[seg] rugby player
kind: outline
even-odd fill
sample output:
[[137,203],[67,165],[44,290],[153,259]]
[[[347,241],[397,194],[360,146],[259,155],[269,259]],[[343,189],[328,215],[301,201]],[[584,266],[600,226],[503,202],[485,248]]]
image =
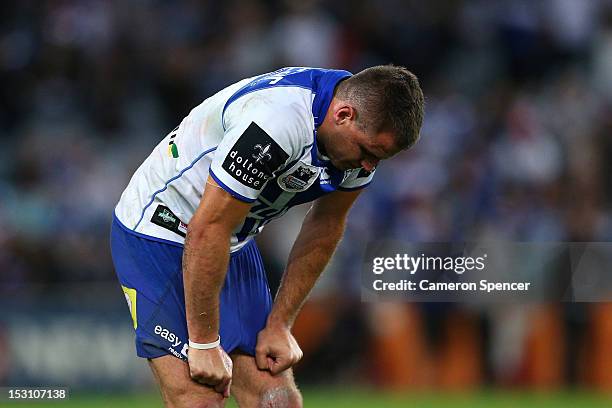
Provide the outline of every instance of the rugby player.
[[[290,369],[303,355],[290,330],[305,299],[330,258],[343,233],[347,213],[362,189],[372,181],[377,164],[416,143],[423,118],[423,95],[416,77],[405,68],[390,65],[372,67],[353,75],[347,71],[292,67],[245,79],[218,92],[193,109],[180,125],[162,140],[134,174],[115,209],[111,234],[111,249],[115,269],[129,305],[136,334],[136,354],[148,360],[167,407],[222,406],[231,391],[240,406],[301,407],[302,401]],[[268,222],[285,214],[292,206],[314,201],[295,241],[274,302],[271,295],[254,238]]]

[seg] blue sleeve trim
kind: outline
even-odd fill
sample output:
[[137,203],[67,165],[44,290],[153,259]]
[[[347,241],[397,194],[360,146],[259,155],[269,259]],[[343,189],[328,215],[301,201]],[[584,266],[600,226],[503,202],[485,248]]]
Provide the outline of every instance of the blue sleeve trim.
[[236,192],[229,187],[225,184],[213,173],[212,168],[211,170],[210,168],[209,173],[213,179],[217,182],[217,184],[230,194],[235,198],[241,201],[248,203],[252,203],[256,201],[256,199],[251,199],[240,194]]
[[338,185],[337,190],[344,191],[353,191],[360,190],[366,187],[370,184],[371,184],[371,181],[363,185],[355,187],[343,187],[339,186]]

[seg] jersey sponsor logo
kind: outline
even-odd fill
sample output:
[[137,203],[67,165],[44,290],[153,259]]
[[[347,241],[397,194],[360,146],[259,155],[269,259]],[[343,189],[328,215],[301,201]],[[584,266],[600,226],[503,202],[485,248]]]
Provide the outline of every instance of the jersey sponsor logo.
[[172,347],[177,348],[175,347],[179,346],[182,342],[178,336],[172,332],[165,328],[159,325],[156,325],[154,329],[154,333],[159,336],[171,343]]
[[222,164],[222,168],[243,185],[255,189],[260,189],[267,180],[273,177],[273,173],[288,159],[289,155],[263,130],[253,121],[236,142]]
[[298,163],[298,166],[286,174],[279,177],[277,182],[282,189],[289,192],[297,192],[305,190],[312,185],[321,171],[318,167],[302,163]]
[[263,148],[261,144],[257,144],[255,147],[255,150],[258,151],[257,154],[253,154],[252,157],[257,160],[255,160],[256,164],[264,160],[268,162],[271,158],[271,156],[269,152],[270,148],[270,144],[265,145]]
[[176,222],[176,219],[170,211],[166,208],[163,208],[158,214],[162,221],[168,223],[172,223]]
[[180,353],[172,347],[168,347],[169,352],[176,357],[183,360],[184,361],[188,361],[188,342],[184,342]]
[[186,234],[188,225],[184,223],[167,207],[162,205],[158,205],[151,218],[151,222],[159,226],[169,230],[185,238]]

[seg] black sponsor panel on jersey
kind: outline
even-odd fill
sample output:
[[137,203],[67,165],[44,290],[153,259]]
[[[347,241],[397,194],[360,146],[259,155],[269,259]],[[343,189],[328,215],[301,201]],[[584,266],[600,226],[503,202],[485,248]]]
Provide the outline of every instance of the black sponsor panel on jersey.
[[168,207],[162,205],[158,205],[151,218],[151,222],[155,224],[171,231],[183,237],[187,236],[186,235],[187,229],[187,224],[183,223]]
[[289,156],[266,132],[253,122],[249,126],[239,138],[230,150],[221,167],[244,186],[259,190],[267,180],[273,177],[273,173],[283,165]]

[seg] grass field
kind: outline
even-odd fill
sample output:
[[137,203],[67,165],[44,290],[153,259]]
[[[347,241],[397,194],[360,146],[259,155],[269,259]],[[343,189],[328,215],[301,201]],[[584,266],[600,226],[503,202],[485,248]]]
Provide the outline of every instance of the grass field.
[[[582,393],[574,393],[568,392],[549,394],[517,393],[501,392],[483,392],[475,394],[392,394],[372,393],[361,390],[333,389],[318,390],[314,389],[304,389],[305,407],[338,408],[359,408],[363,407],[386,408],[412,407],[425,408],[499,408],[520,408],[524,407],[535,408],[599,408],[612,407],[612,397]],[[66,407],[73,408],[90,407],[94,408],[111,407],[128,407],[132,408],[157,407],[163,407],[157,394],[127,395],[84,395],[74,394],[68,401],[62,402],[32,403],[23,402],[5,403],[0,404],[4,407],[14,406],[23,408],[28,407]],[[232,400],[226,407],[236,407]]]

